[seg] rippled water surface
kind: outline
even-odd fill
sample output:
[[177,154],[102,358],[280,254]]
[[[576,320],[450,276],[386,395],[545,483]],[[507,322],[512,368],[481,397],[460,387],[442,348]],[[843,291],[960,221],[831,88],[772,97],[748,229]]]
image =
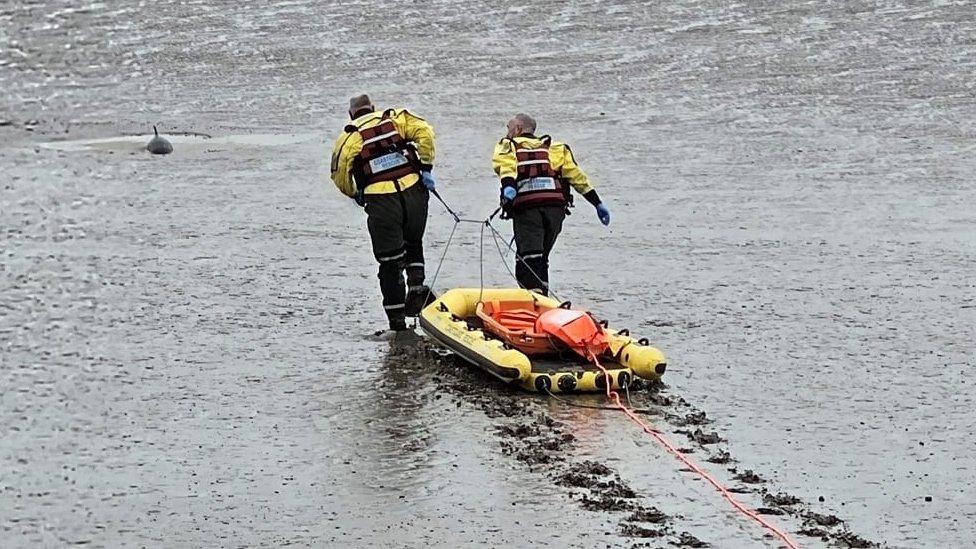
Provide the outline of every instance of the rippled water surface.
[[[965,547],[976,539],[973,354],[976,337],[976,184],[976,4],[959,2],[616,2],[285,2],[270,6],[236,2],[34,1],[0,3],[0,528],[4,546],[282,546],[667,546],[685,532],[716,547],[778,546],[618,414],[511,394],[491,379],[415,355],[370,334],[385,325],[362,213],[328,183],[328,152],[350,95],[368,90],[382,105],[406,105],[434,123],[438,137],[437,177],[443,196],[468,217],[487,216],[498,197],[488,155],[513,111],[535,113],[542,130],[569,142],[615,215],[607,231],[583,201],[567,224],[552,263],[558,294],[650,339],[670,356],[667,393],[705,411],[739,468],[760,473],[770,491],[790,493],[865,539],[893,547]],[[622,531],[620,512],[587,509],[574,490],[553,481],[553,471],[589,461],[605,464],[644,501],[673,517],[668,536],[639,538]],[[576,440],[554,451],[555,463],[527,463],[499,433],[522,416],[558,421]],[[437,287],[479,284],[480,231],[464,225],[455,235]],[[433,203],[428,235],[430,262],[440,256],[454,223]],[[153,123],[175,137],[176,154],[152,158],[138,149]],[[796,516],[771,516],[806,548],[825,545]],[[486,284],[510,284],[490,239],[484,242]],[[707,464],[754,507],[763,499],[722,465]],[[675,442],[692,445],[664,415],[655,421]],[[704,461],[710,448],[696,445],[693,455]]]

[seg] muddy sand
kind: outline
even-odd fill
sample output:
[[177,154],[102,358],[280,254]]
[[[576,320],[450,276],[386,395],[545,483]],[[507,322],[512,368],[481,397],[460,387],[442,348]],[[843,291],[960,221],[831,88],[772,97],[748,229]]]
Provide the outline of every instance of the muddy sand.
[[[650,340],[670,357],[664,385],[635,389],[631,399],[667,437],[803,546],[966,547],[976,539],[973,352],[976,335],[976,197],[974,149],[976,26],[972,2],[849,4],[605,3],[324,3],[302,0],[267,7],[231,2],[65,3],[41,0],[0,5],[0,534],[4,546],[325,546],[778,547],[776,540],[732,511],[723,499],[617,412],[577,407],[510,389],[420,340],[391,342],[371,335],[384,324],[363,214],[328,183],[328,149],[344,122],[346,98],[367,90],[383,105],[407,106],[434,123],[438,137],[437,176],[442,195],[466,216],[484,217],[498,200],[488,156],[513,111],[532,112],[545,132],[569,142],[614,215],[608,231],[583,201],[568,220],[552,261],[556,293]],[[436,287],[479,284],[480,233],[465,226],[455,234]],[[429,263],[440,258],[454,221],[432,203],[427,242]],[[490,240],[484,242],[486,284],[511,284]],[[141,150],[154,124],[174,143],[174,154],[155,158]],[[595,395],[573,398],[576,404],[603,405]]]

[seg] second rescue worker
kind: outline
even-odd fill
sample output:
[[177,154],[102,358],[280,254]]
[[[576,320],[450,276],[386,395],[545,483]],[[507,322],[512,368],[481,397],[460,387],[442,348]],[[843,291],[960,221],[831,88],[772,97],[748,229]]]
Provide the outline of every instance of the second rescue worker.
[[501,204],[512,221],[517,254],[523,261],[516,260],[516,278],[522,287],[548,296],[548,281],[549,255],[561,230],[568,208],[572,203],[571,186],[595,207],[602,225],[610,225],[610,212],[603,204],[588,178],[577,164],[569,145],[554,141],[548,136],[535,137],[536,123],[531,116],[521,113],[515,115],[507,124],[507,135],[495,147],[492,161],[494,170],[501,181]]
[[[379,264],[378,273],[384,308],[392,330],[406,330],[405,315],[417,315],[429,293],[424,283],[425,275],[423,240],[428,213],[429,191],[436,187],[431,173],[434,156],[434,131],[427,122],[404,109],[391,109],[377,113],[368,95],[361,95],[350,99],[349,115],[352,120],[334,144],[331,163],[331,178],[339,190],[365,208],[367,215],[367,226],[375,258]],[[404,287],[404,270],[408,286]]]

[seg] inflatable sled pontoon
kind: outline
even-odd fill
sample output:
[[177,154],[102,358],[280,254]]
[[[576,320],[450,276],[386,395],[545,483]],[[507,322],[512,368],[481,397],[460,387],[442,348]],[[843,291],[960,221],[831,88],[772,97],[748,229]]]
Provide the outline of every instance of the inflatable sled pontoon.
[[666,359],[661,351],[649,345],[648,339],[634,340],[627,330],[610,330],[605,322],[598,322],[590,313],[572,308],[568,302],[562,304],[551,298],[522,289],[470,289],[451,289],[425,307],[420,313],[419,324],[428,337],[465,359],[506,382],[514,383],[526,390],[557,393],[606,390],[608,374],[613,390],[629,386],[635,376],[648,380],[658,380],[666,369]]

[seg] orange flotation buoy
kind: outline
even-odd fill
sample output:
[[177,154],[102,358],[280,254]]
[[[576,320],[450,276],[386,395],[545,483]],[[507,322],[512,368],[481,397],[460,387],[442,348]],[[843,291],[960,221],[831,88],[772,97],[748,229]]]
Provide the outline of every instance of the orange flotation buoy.
[[590,314],[584,311],[565,308],[554,308],[541,313],[535,323],[535,331],[548,334],[558,339],[575,352],[588,359],[593,355],[599,356],[609,349],[606,333]]

